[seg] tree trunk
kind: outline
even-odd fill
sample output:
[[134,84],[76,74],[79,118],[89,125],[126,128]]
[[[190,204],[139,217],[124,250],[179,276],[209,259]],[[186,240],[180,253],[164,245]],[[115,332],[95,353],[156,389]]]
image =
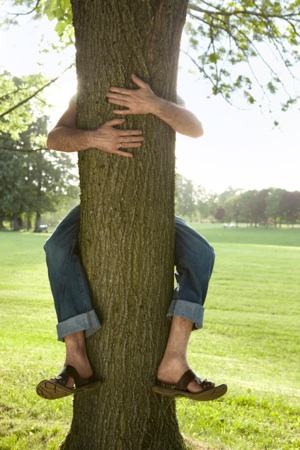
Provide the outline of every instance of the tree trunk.
[[41,214],[38,212],[36,212],[35,223],[35,230],[33,231],[37,232],[40,231],[41,219]]
[[[99,390],[75,396],[73,421],[70,432],[63,445],[63,449],[106,450],[173,450],[185,448],[178,426],[174,400],[154,394],[151,389],[155,381],[157,368],[163,354],[168,335],[169,323],[165,316],[172,297],[174,256],[174,196],[175,162],[174,152],[175,136],[171,128],[152,115],[126,117],[125,128],[142,129],[145,141],[140,149],[135,150],[133,160],[114,156],[93,149],[79,154],[81,197],[81,222],[80,245],[83,262],[89,279],[94,306],[102,323],[102,329],[87,340],[88,351],[96,376],[105,380]],[[187,1],[179,0],[106,0],[72,0],[77,54],[78,98],[78,127],[91,130],[113,117],[111,106],[103,100],[111,85],[131,87],[130,75],[134,73],[150,84],[156,94],[170,100],[176,100],[177,66],[181,34],[186,12]]]
[[21,222],[20,217],[16,214],[14,212],[13,217],[13,226],[12,224],[13,231],[19,231],[21,228]]

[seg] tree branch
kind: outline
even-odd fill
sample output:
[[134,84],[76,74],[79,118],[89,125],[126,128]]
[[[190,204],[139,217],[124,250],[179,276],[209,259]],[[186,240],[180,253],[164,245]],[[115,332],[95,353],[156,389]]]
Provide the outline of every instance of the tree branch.
[[64,73],[72,67],[73,67],[73,64],[72,64],[64,70],[60,75],[56,77],[51,80],[46,84],[40,88],[38,89],[32,94],[28,97],[21,101],[17,104],[12,107],[6,111],[4,113],[0,114],[0,118],[2,118],[6,115],[10,113],[16,109],[20,107],[31,100],[31,99],[35,97],[42,91],[53,83],[57,81]]
[[[220,15],[230,17],[230,16],[247,15],[265,19],[279,18],[285,20],[289,22],[289,19],[293,19],[296,22],[300,21],[300,11],[296,11],[292,13],[280,14],[265,13],[253,10],[241,9],[237,9],[230,11],[218,7],[210,4],[204,1],[201,2],[205,4],[210,7],[213,7],[215,10],[204,9],[196,5],[189,3],[188,10],[192,10],[212,16],[215,15]],[[299,17],[299,19],[296,18]]]
[[2,146],[0,142],[0,150],[14,151],[15,152],[32,153],[38,151],[46,150],[46,148],[44,147],[38,147],[30,149],[22,148],[17,148],[6,146]]
[[23,16],[32,14],[35,10],[36,11],[40,3],[40,0],[37,0],[36,3],[36,4],[30,11],[23,13],[12,13],[8,12],[5,14],[11,15],[15,17]]

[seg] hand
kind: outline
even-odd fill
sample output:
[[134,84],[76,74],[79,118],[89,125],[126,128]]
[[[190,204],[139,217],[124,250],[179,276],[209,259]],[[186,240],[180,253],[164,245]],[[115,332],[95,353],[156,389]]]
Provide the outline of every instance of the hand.
[[118,125],[122,125],[125,121],[125,119],[112,119],[114,120],[107,121],[96,130],[91,132],[92,133],[91,140],[91,148],[97,148],[105,152],[115,154],[120,156],[129,157],[133,156],[131,153],[124,151],[121,149],[136,148],[140,147],[144,139],[141,130],[124,130],[113,128]]
[[149,85],[133,74],[131,78],[134,83],[138,86],[138,89],[130,89],[114,87],[111,87],[107,95],[108,102],[112,104],[126,107],[128,109],[122,110],[114,110],[114,113],[123,115],[134,114],[146,114],[154,112],[155,107],[157,102],[159,102],[159,98],[153,92]]

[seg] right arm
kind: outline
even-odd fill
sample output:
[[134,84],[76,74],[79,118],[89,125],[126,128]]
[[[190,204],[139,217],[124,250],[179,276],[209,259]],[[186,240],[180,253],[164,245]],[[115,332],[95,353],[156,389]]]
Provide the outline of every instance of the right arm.
[[147,114],[151,113],[158,117],[169,125],[176,132],[192,137],[196,138],[203,135],[203,129],[202,124],[192,112],[176,104],[163,99],[155,95],[150,86],[134,74],[132,76],[132,80],[138,87],[138,89],[130,89],[114,87],[111,87],[107,95],[108,101],[115,105],[126,107],[126,109],[114,110],[114,113],[118,115],[139,114]]
[[47,148],[65,152],[76,152],[85,150],[91,148],[95,148],[108,153],[112,153],[121,156],[128,157],[132,157],[132,154],[120,149],[136,148],[140,147],[143,139],[141,130],[122,130],[113,127],[121,125],[126,121],[123,119],[114,119],[106,122],[95,130],[81,130],[76,127],[77,109],[76,101],[71,100],[67,109],[54,127],[49,133],[47,139]]

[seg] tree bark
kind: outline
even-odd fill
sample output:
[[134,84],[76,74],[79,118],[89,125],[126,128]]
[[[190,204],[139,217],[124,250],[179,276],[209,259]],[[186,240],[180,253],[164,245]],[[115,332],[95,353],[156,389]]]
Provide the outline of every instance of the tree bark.
[[[125,128],[142,129],[145,141],[140,149],[135,150],[133,159],[114,156],[92,149],[79,154],[81,197],[81,221],[80,244],[82,258],[89,281],[95,309],[102,323],[102,329],[87,339],[87,348],[96,376],[104,380],[103,385],[99,390],[75,396],[72,426],[62,448],[86,450],[173,450],[185,448],[178,426],[174,400],[154,394],[151,389],[155,381],[157,368],[163,354],[168,335],[169,323],[165,316],[172,297],[174,256],[174,196],[175,162],[174,152],[175,136],[170,127],[153,116],[126,116]],[[186,12],[187,0],[110,0],[72,0],[77,56],[78,94],[78,127],[91,130],[113,117],[111,106],[103,100],[111,86],[133,87],[130,83],[130,75],[134,73],[150,84],[156,94],[170,100],[176,100],[177,67],[181,34]]]

